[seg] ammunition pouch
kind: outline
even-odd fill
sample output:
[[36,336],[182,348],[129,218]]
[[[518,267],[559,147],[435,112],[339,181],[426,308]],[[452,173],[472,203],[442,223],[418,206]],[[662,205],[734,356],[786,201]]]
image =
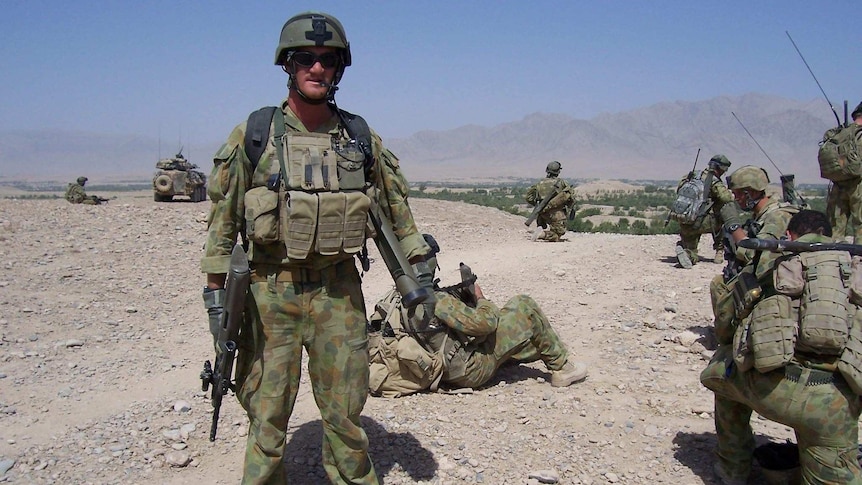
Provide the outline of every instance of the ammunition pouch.
[[288,132],[284,134],[277,146],[282,177],[270,177],[267,186],[253,187],[245,193],[245,219],[248,238],[256,244],[268,245],[278,243],[285,244],[288,259],[303,260],[313,253],[327,256],[358,253],[362,248],[367,234],[370,199],[363,191],[366,185],[363,155],[350,143],[344,150],[333,149],[332,135],[328,134]]
[[741,272],[738,276],[732,288],[732,293],[735,318],[740,321],[748,316],[762,295],[762,289],[757,280],[754,274],[747,272]]
[[753,367],[763,373],[780,368],[791,362],[795,351],[797,322],[799,313],[798,302],[785,295],[776,294],[762,299],[754,306],[749,316],[736,330],[734,337],[734,360],[741,371],[745,371]]

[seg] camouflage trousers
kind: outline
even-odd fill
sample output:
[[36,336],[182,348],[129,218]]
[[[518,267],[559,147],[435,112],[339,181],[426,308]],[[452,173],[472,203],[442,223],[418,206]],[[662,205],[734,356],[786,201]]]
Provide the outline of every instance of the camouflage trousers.
[[680,239],[678,243],[686,252],[693,264],[695,264],[699,261],[698,250],[701,235],[708,233],[712,235],[713,241],[713,249],[716,251],[723,250],[724,245],[721,235],[721,223],[719,219],[714,217],[712,213],[707,213],[701,220],[691,224],[686,224],[680,223],[680,229],[679,233]]
[[368,439],[360,424],[360,414],[366,401],[368,385],[368,346],[365,309],[360,280],[354,262],[350,260],[322,270],[317,282],[291,282],[281,273],[255,267],[250,290],[251,352],[241,352],[236,372],[244,374],[238,397],[250,420],[242,484],[279,485],[287,483],[282,464],[285,453],[287,427],[296,399],[300,377],[303,346],[308,354],[308,370],[314,397],[322,418],[323,438],[323,466],[332,484],[378,484],[378,478],[368,454]]
[[539,239],[554,242],[560,241],[562,236],[567,232],[567,218],[566,211],[561,209],[556,209],[551,211],[543,212],[537,219],[537,224],[545,229]]
[[842,243],[845,238],[852,238],[851,242],[858,244],[862,243],[862,181],[851,185],[841,186],[833,184],[828,195],[826,212],[833,230],[833,238]]
[[512,298],[500,309],[496,332],[488,336],[467,359],[465,376],[447,383],[461,387],[478,387],[490,380],[501,365],[510,359],[519,362],[532,362],[541,359],[549,370],[560,370],[568,359],[568,351],[535,301],[527,295],[519,295]]
[[715,393],[715,423],[718,442],[717,451],[718,460],[731,478],[744,480],[749,476],[755,444],[750,419],[753,410],[766,418],[794,428],[798,445],[803,484],[862,484],[862,471],[857,460],[858,442],[858,420],[861,410],[860,401],[838,374],[834,383],[814,385],[808,383],[808,369],[803,369],[798,382],[785,377],[785,368],[762,374],[754,369],[740,373],[733,363],[731,345],[721,345],[700,377],[702,384]]

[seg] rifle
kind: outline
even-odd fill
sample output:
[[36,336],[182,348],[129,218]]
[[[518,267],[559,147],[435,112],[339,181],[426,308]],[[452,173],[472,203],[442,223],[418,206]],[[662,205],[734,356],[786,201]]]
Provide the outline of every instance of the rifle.
[[809,243],[779,239],[767,239],[750,238],[742,240],[738,244],[739,247],[761,251],[765,250],[773,252],[791,252],[795,253],[804,252],[827,251],[845,251],[854,256],[862,256],[862,245],[846,243]]
[[374,241],[395,283],[396,289],[402,297],[402,305],[409,310],[426,301],[431,302],[434,298],[433,293],[430,289],[422,287],[418,282],[414,271],[403,252],[389,220],[381,216],[375,197],[371,197],[371,206],[369,212],[369,218],[376,234]]
[[530,226],[537,218],[541,212],[548,204],[559,192],[559,185],[560,179],[556,179],[558,180],[554,183],[553,190],[546,195],[534,208],[532,212],[525,222],[525,226]]
[[220,327],[216,343],[217,351],[214,368],[207,359],[200,376],[204,393],[212,385],[211,397],[213,409],[212,422],[209,439],[214,442],[216,437],[219,415],[223,397],[230,391],[236,392],[236,386],[232,380],[233,368],[237,347],[237,343],[245,305],[246,296],[250,280],[250,270],[246,253],[240,244],[236,244],[231,254],[229,271],[226,279],[224,307],[220,322]]
[[[695,160],[692,169],[682,183],[690,181],[696,176],[696,168],[700,151],[701,153],[701,148],[698,148]],[[669,212],[664,224],[665,228],[669,223],[673,213],[669,211]]]
[[[744,130],[779,173],[782,186],[782,195],[785,202],[804,207],[807,206],[807,202],[795,189],[794,178],[794,174],[783,174],[780,169],[741,121],[734,112],[730,112]],[[846,111],[846,101],[845,103],[845,113]]]
[[470,307],[475,308],[478,302],[475,291],[475,283],[478,278],[472,271],[469,266],[461,262],[459,268],[462,281],[453,285],[439,288],[435,287],[438,290],[450,294]]

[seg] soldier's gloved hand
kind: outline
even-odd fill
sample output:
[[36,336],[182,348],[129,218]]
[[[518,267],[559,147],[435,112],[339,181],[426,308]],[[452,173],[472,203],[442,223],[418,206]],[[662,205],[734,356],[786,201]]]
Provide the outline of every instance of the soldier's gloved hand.
[[210,331],[213,337],[214,345],[217,341],[221,322],[221,318],[224,311],[223,307],[225,295],[225,289],[219,289],[203,288],[203,296],[204,304],[208,314]]
[[434,295],[434,283],[433,274],[427,262],[423,261],[412,265],[418,283],[429,292],[429,297],[421,304],[423,312],[418,312],[421,319],[421,325],[426,328],[430,325],[433,318],[436,305],[436,299]]

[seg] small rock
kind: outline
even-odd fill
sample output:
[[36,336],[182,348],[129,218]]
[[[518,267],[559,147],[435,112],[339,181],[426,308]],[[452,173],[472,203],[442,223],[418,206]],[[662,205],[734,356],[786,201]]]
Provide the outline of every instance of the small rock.
[[191,406],[189,402],[182,400],[178,400],[180,401],[176,401],[173,407],[175,412],[184,413],[188,412],[191,410]]
[[173,467],[184,467],[188,465],[191,461],[191,456],[188,452],[181,450],[176,450],[165,453],[164,457],[167,464]]
[[559,479],[559,475],[555,471],[551,470],[538,470],[529,473],[528,478],[538,480],[539,483],[546,484],[554,484],[558,483]]
[[80,340],[76,339],[70,339],[65,342],[65,347],[69,348],[80,347],[84,345],[84,342]]
[[13,459],[0,459],[0,476],[1,476],[5,475],[7,471],[11,469],[15,464],[15,460]]

